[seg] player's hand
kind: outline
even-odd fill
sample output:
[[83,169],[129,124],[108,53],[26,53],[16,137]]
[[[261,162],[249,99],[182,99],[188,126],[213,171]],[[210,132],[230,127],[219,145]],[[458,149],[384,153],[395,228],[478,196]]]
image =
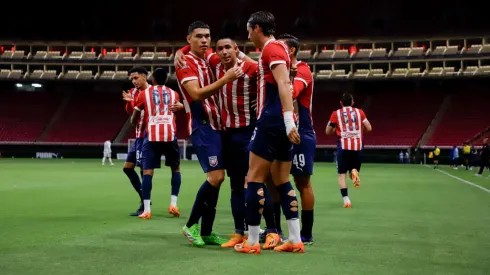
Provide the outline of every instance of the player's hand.
[[229,82],[233,81],[239,78],[244,75],[242,68],[237,66],[234,67],[230,69],[225,73],[224,78]]
[[184,107],[184,105],[180,102],[176,100],[175,100],[173,104],[169,107],[169,110],[172,112],[176,112],[183,109]]
[[124,101],[128,101],[129,102],[133,100],[132,95],[127,91],[123,91],[122,93],[122,97]]
[[186,59],[185,56],[181,50],[180,49],[176,51],[174,58],[174,66],[177,68],[184,67],[186,63]]
[[257,99],[255,99],[251,101],[251,107],[255,112],[257,108]]
[[293,127],[288,134],[288,137],[290,141],[294,144],[299,144],[300,142],[300,136],[296,127]]

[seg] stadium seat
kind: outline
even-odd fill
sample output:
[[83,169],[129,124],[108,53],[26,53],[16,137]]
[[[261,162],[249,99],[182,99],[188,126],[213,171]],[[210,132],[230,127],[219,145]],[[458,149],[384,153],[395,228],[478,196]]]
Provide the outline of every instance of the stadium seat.
[[[7,91],[2,91],[2,100],[0,100],[0,141],[33,142],[40,136],[45,127],[49,122],[60,103],[62,98],[59,94],[53,93],[39,92],[33,93],[29,92]],[[17,107],[22,105],[22,109]]]
[[[488,103],[490,100],[490,95],[485,91],[478,91],[472,90],[472,95],[470,96],[463,92],[454,95],[450,104],[426,145],[449,146],[459,145],[466,140],[471,138],[486,128],[490,126],[490,108],[488,108]],[[474,99],[478,97],[478,101]]]

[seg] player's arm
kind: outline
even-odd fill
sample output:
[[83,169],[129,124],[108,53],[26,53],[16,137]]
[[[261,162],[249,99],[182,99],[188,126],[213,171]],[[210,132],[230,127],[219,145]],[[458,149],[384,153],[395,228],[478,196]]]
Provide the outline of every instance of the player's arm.
[[370,132],[372,131],[372,127],[365,114],[363,110],[360,110],[361,114],[360,112],[361,119],[364,127],[364,129],[366,132]]
[[284,121],[286,128],[286,132],[292,143],[299,144],[300,138],[295,125],[293,115],[293,100],[291,94],[290,86],[291,82],[289,76],[289,72],[284,61],[284,63],[273,64],[271,70],[277,84],[282,107],[284,114]]
[[224,76],[211,84],[207,86],[201,88],[197,79],[190,80],[183,83],[182,84],[191,97],[195,101],[202,100],[211,97],[215,93],[222,87],[229,82],[233,81],[242,76],[243,72],[240,67],[234,67],[226,72]]
[[331,115],[330,119],[327,124],[326,129],[326,134],[327,136],[331,135],[335,133],[335,129],[337,124],[337,119],[336,112],[333,112]]
[[242,60],[245,61],[246,61],[258,64],[258,61],[251,58],[247,55],[244,53],[240,51],[239,52],[237,57]]
[[174,95],[175,95],[175,99],[172,105],[170,105],[169,110],[174,113],[183,109],[184,107],[184,106],[180,101],[179,94],[177,92],[173,91]]
[[138,96],[134,105],[134,110],[130,121],[132,125],[136,125],[139,117],[140,117],[141,111],[144,107],[144,93],[140,93]]
[[128,91],[123,91],[122,94],[122,99],[127,102],[126,103],[125,109],[128,115],[131,115],[133,112],[134,105],[134,101],[132,97],[130,92]]

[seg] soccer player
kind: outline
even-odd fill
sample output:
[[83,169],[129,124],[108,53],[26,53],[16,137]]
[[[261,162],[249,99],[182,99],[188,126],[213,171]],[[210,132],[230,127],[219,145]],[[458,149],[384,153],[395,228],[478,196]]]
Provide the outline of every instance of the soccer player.
[[335,131],[338,137],[337,142],[337,160],[338,180],[342,197],[344,201],[344,208],[351,208],[351,203],[348,194],[348,190],[346,182],[346,174],[349,170],[353,184],[357,189],[360,185],[360,178],[359,174],[361,166],[361,156],[363,148],[363,133],[372,131],[372,127],[365,114],[361,109],[352,107],[354,104],[354,97],[349,93],[343,93],[340,103],[342,108],[332,112],[331,116],[326,128],[326,135],[332,135]]
[[235,246],[236,251],[241,253],[260,254],[259,235],[261,217],[265,200],[264,194],[265,182],[270,172],[274,183],[278,189],[282,206],[288,225],[290,235],[288,241],[281,245],[274,248],[275,251],[294,252],[304,253],[304,245],[301,241],[298,214],[298,201],[294,190],[289,180],[292,156],[292,144],[299,144],[300,137],[295,125],[293,113],[293,102],[290,89],[290,60],[287,45],[275,39],[273,35],[275,31],[275,17],[269,12],[260,11],[251,15],[247,23],[247,30],[249,34],[249,38],[257,48],[261,48],[262,52],[259,63],[257,110],[257,125],[255,129],[249,147],[250,151],[250,159],[247,177],[248,185],[245,192],[247,222],[249,227],[249,235],[247,240]]
[[313,168],[316,145],[316,135],[313,129],[312,112],[312,106],[313,88],[314,84],[312,74],[308,64],[296,59],[297,54],[300,49],[300,44],[297,38],[289,34],[283,34],[278,37],[278,39],[285,42],[288,46],[291,63],[296,65],[296,74],[293,79],[293,98],[297,103],[297,110],[299,118],[298,126],[301,142],[293,146],[293,160],[291,170],[291,174],[293,175],[296,187],[299,191],[301,199],[301,220],[302,224],[301,235],[302,242],[305,244],[313,244],[312,230],[313,224],[314,196],[310,178],[313,173]]
[[434,165],[434,169],[437,169],[438,168],[438,164],[440,152],[440,150],[436,145],[433,152],[433,159]]
[[106,140],[104,143],[103,157],[102,161],[102,165],[105,165],[106,158],[107,159],[109,160],[111,165],[114,165],[111,158],[111,142],[110,140]]
[[[135,170],[136,166],[140,167],[141,178],[143,178],[143,172],[140,158],[145,130],[144,119],[145,113],[142,109],[135,128],[135,142],[129,151],[122,171],[127,175],[134,189],[138,193],[140,200],[140,204],[138,209],[134,212],[129,214],[131,216],[138,216],[142,214],[144,209],[142,193],[141,192],[141,180]],[[147,81],[148,71],[143,67],[135,67],[128,72],[130,78],[135,88],[132,89],[128,92],[123,91],[122,95],[124,100],[126,101],[126,111],[128,115],[132,115],[134,111],[134,104],[140,92],[146,90],[149,86]]]
[[[227,83],[219,91],[218,95],[220,104],[222,128],[223,157],[227,174],[230,178],[231,204],[235,227],[235,232],[230,240],[222,245],[222,247],[229,248],[245,241],[245,204],[244,185],[249,163],[249,152],[248,147],[256,121],[256,116],[252,107],[256,101],[257,87],[256,88],[258,62],[252,61],[245,61],[238,58],[239,51],[236,43],[230,36],[223,36],[216,41],[216,54],[209,49],[205,56],[217,78],[222,78],[227,71],[236,66],[242,68],[244,75],[232,82]],[[271,199],[267,199],[265,204],[270,207],[270,215],[266,216],[264,210],[264,215],[268,228],[267,232],[264,236],[264,249],[272,249],[280,242],[280,238],[275,227]],[[183,54],[188,54],[190,46],[186,46],[176,53],[176,68],[184,61]]]
[[481,159],[480,160],[480,167],[479,172],[475,175],[481,177],[484,169],[486,167],[490,168],[490,147],[488,144],[488,138],[484,138],[483,141],[483,146],[481,151],[480,154]]
[[140,93],[136,101],[133,114],[131,118],[131,123],[135,126],[141,111],[145,111],[146,136],[143,142],[141,159],[143,170],[142,194],[144,206],[144,211],[139,217],[143,219],[151,219],[151,211],[150,204],[152,184],[152,179],[155,168],[160,168],[160,162],[162,154],[165,156],[165,165],[170,167],[172,172],[171,187],[171,202],[168,212],[174,216],[180,216],[177,206],[177,198],[180,188],[181,183],[180,170],[180,153],[175,134],[176,128],[174,112],[180,109],[180,105],[176,104],[179,100],[178,93],[165,86],[167,78],[168,72],[162,68],[157,68],[153,73],[153,85]]
[[[217,93],[225,84],[238,78],[243,75],[242,69],[236,66],[226,72],[223,77],[215,81],[215,77],[204,55],[209,48],[211,39],[209,26],[203,22],[197,21],[189,25],[187,40],[190,45],[190,53],[185,56],[185,66],[175,68],[179,86],[183,95],[183,99],[188,121],[187,129],[201,166],[207,177],[198,192],[188,221],[183,228],[183,233],[192,244],[199,247],[206,245],[221,245],[227,241],[219,237],[212,231],[220,187],[224,179],[224,165],[222,155],[221,132],[221,113],[219,109],[219,99]],[[198,226],[199,219],[201,219],[201,232]]]

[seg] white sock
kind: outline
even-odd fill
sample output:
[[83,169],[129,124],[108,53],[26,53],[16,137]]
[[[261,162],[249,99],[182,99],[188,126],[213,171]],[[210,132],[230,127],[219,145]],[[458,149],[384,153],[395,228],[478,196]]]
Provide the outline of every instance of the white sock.
[[248,238],[248,242],[250,245],[254,245],[258,243],[259,241],[260,226],[253,226],[249,225],[248,228],[249,229],[248,232],[249,233]]
[[289,241],[291,241],[291,243],[296,244],[301,242],[300,229],[300,220],[298,219],[290,219],[292,220],[287,220],[289,235]]
[[150,205],[150,200],[145,200],[143,201],[144,205],[144,212],[151,212]]
[[174,195],[171,195],[171,201],[170,205],[176,207],[177,205],[177,201],[178,197]]
[[113,164],[112,159],[110,157],[109,160],[111,164],[112,166]]
[[350,203],[350,200],[348,196],[345,196],[344,198],[343,196],[344,204],[348,202]]
[[102,160],[102,165],[106,164],[105,163],[105,156]]

